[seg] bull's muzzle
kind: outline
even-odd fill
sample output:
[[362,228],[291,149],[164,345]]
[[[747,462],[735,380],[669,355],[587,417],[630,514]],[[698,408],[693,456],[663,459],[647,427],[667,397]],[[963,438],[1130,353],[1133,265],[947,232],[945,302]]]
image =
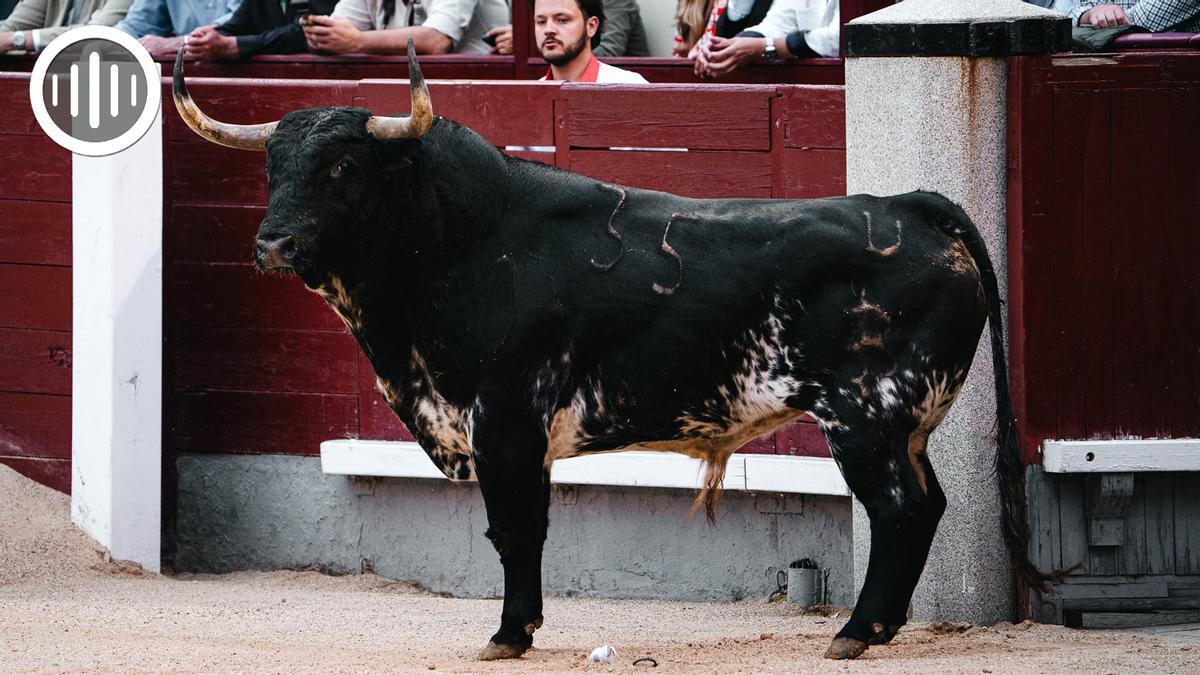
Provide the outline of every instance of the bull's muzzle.
[[278,270],[291,269],[296,252],[295,240],[291,236],[285,235],[269,239],[255,238],[255,257],[260,268],[271,270]]

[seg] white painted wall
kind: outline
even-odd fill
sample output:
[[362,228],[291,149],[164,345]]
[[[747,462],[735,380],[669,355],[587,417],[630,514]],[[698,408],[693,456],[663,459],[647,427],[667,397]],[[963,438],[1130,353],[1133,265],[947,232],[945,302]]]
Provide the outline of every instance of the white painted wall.
[[104,157],[73,156],[73,215],[72,520],[108,550],[113,558],[132,561],[155,573],[160,570],[161,414],[162,384],[162,120],[160,111],[149,131],[129,149]]

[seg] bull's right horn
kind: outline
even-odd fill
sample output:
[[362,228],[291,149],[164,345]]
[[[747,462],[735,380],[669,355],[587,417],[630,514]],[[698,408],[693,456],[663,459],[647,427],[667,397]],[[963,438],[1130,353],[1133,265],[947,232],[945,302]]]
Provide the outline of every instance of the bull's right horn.
[[366,122],[366,129],[371,135],[380,140],[401,139],[418,139],[425,135],[432,126],[433,116],[429,92],[417,61],[412,39],[409,38],[407,45],[411,99],[411,114],[405,117],[391,117],[373,116]]
[[177,54],[173,76],[173,97],[176,107],[185,123],[200,136],[214,143],[231,148],[264,151],[267,142],[279,122],[250,125],[227,124],[213,119],[204,114],[194,102],[188,93],[183,74],[183,59],[184,51],[181,47]]

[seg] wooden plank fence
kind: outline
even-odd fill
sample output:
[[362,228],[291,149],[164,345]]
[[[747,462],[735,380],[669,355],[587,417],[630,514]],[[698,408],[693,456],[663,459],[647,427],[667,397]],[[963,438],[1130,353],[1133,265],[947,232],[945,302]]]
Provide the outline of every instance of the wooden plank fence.
[[[168,474],[174,452],[318,453],[320,441],[342,437],[405,439],[411,438],[374,392],[372,372],[338,319],[315,297],[290,280],[256,273],[247,252],[265,208],[266,188],[262,154],[224,149],[198,139],[174,114],[164,79],[164,334],[165,344],[164,439]],[[844,140],[841,87],[667,85],[638,89],[523,82],[433,82],[431,89],[438,113],[477,129],[496,145],[534,148],[518,154],[615,181],[696,196],[823,196],[844,192]],[[15,170],[0,188],[0,204],[11,217],[0,222],[0,461],[66,492],[70,488],[71,244],[71,156],[39,132],[27,102],[28,74],[0,72],[0,159]],[[360,104],[384,115],[408,110],[408,90],[405,81],[348,81],[197,79],[190,84],[195,98],[216,118],[245,123],[276,119],[295,107]],[[800,455],[826,455],[824,440],[810,420],[749,444],[745,451]]]
[[0,284],[0,461],[64,492],[70,487],[71,379],[71,154],[55,145],[37,126],[28,100],[28,75],[0,73],[0,163],[7,168],[0,186]]
[[1179,438],[1200,437],[1200,274],[1196,273],[1200,242],[1200,52],[1015,58],[1010,79],[1009,259],[1012,384],[1028,462],[1036,463],[1039,444],[1046,439]]
[[[167,115],[166,265],[165,318],[168,346],[166,409],[168,445],[178,452],[255,452],[317,454],[319,441],[348,436],[407,440],[411,438],[376,394],[370,368],[338,320],[315,295],[303,292],[293,280],[264,276],[254,270],[247,251],[264,209],[266,190],[261,155],[222,148],[200,140],[173,115]],[[841,87],[698,86],[610,87],[520,82],[432,82],[435,112],[479,131],[495,145],[528,148],[519,154],[611,181],[695,196],[816,196],[844,193],[844,127],[837,112],[843,107]],[[354,103],[388,115],[409,110],[408,84],[400,80],[345,82],[227,80],[198,78],[189,87],[207,113],[226,121],[245,123],[276,119],[290,108]],[[824,439],[809,421],[748,445],[746,451],[801,455],[826,455]],[[832,130],[805,116],[808,111],[821,111]]]

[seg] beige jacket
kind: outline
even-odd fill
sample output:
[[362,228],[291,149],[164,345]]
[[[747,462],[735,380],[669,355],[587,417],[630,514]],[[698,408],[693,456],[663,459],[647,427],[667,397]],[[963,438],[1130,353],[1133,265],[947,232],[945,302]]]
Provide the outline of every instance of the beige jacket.
[[[75,26],[64,25],[69,17],[68,10],[71,0],[22,0],[14,8],[8,18],[0,23],[0,32],[33,30],[35,44],[28,47],[42,49],[53,39]],[[84,3],[80,14],[81,20],[80,25],[100,25],[113,26],[124,18],[133,0],[76,0]]]

